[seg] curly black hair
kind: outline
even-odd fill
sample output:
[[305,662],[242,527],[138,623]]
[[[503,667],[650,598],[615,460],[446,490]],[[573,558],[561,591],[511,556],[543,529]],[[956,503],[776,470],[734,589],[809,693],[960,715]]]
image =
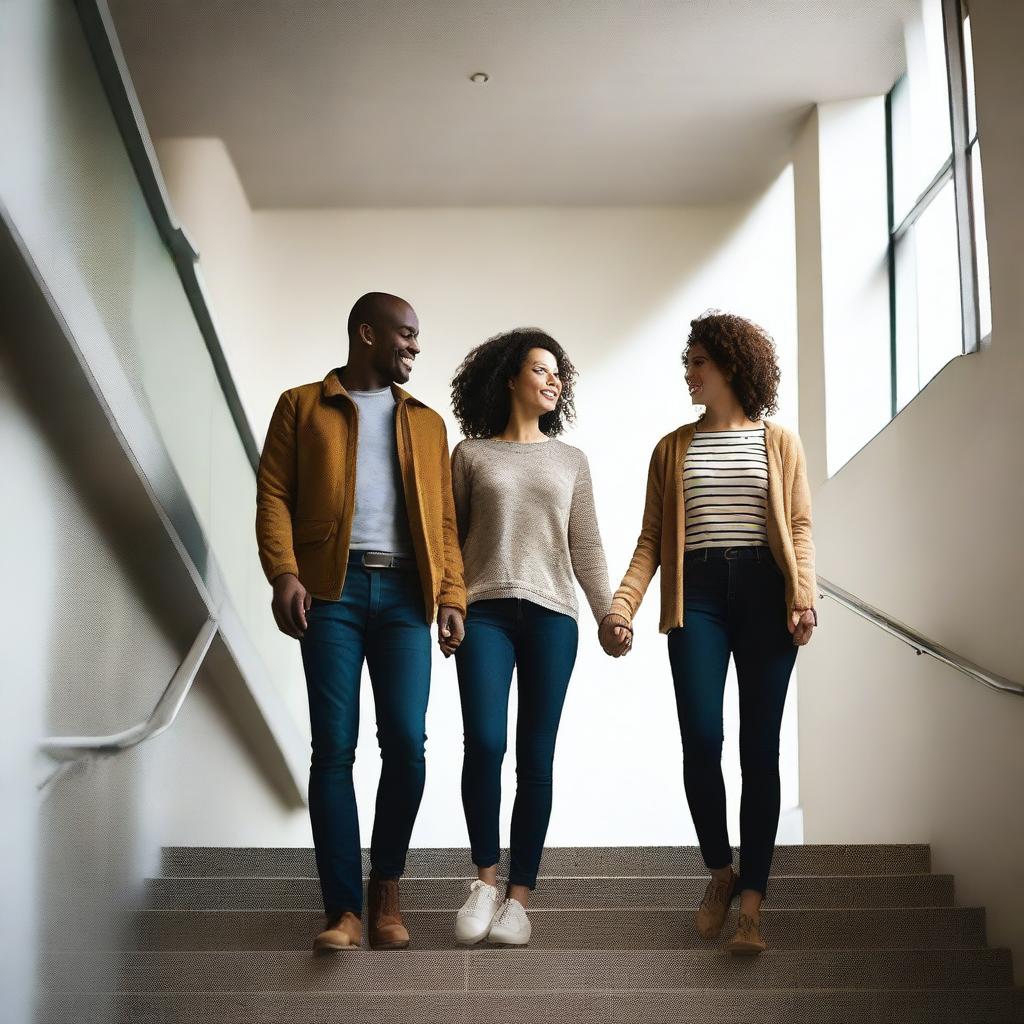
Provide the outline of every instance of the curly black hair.
[[551,353],[556,361],[562,388],[556,409],[539,417],[539,430],[549,437],[558,436],[575,418],[573,387],[577,372],[562,346],[549,335],[537,328],[521,327],[495,336],[471,350],[460,365],[451,382],[452,407],[463,433],[466,438],[486,438],[500,434],[507,424],[511,413],[511,398],[508,382],[520,372],[531,349],[542,348]]
[[682,357],[685,366],[686,355],[694,344],[700,344],[729,381],[730,386],[748,418],[754,422],[777,411],[780,375],[774,342],[766,330],[741,316],[710,310],[690,322],[690,332]]

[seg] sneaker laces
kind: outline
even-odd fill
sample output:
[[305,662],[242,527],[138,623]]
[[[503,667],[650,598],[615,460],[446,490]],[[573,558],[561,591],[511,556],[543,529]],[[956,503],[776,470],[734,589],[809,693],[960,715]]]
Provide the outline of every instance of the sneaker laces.
[[470,887],[471,893],[469,899],[458,912],[457,916],[466,916],[474,914],[485,901],[496,902],[497,898],[497,888],[477,878]]
[[517,928],[521,927],[527,918],[525,909],[518,901],[507,897],[499,911],[496,920],[498,924],[505,925],[510,925]]

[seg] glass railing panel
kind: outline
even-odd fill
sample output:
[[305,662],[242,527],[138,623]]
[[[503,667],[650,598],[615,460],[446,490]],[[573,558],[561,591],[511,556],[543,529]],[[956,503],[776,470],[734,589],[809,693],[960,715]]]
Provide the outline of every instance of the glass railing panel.
[[[282,695],[292,696],[301,671],[294,643],[277,632],[269,611],[269,589],[259,570],[254,538],[255,476],[174,261],[158,231],[130,161],[73,5],[42,0],[10,5],[5,12],[3,58],[5,95],[21,97],[17,104],[4,99],[2,128],[6,152],[19,158],[0,161],[0,197],[82,351],[88,354],[89,333],[104,330],[138,402],[148,410],[186,491],[240,620]],[[307,729],[305,711],[298,715],[300,728]]]

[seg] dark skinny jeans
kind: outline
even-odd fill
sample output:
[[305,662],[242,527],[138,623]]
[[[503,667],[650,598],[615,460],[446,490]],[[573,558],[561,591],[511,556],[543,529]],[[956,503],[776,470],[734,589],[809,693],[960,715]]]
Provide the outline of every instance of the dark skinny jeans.
[[726,821],[726,796],[721,767],[723,736],[723,698],[730,653],[735,661],[739,694],[742,789],[740,809],[740,888],[766,893],[780,811],[779,740],[782,716],[796,651],[786,624],[784,579],[767,547],[692,550],[684,554],[684,626],[668,632],[668,647],[683,747],[685,792],[705,864],[710,870],[724,867],[733,862]]
[[488,868],[499,861],[499,814],[501,794],[501,769],[507,743],[509,698],[513,669],[517,671],[518,716],[516,728],[516,764],[517,786],[511,822],[509,884],[535,887],[552,805],[552,769],[557,732],[578,645],[578,629],[575,619],[520,598],[476,601],[469,607],[465,637],[456,654],[463,717],[465,753],[462,780],[462,794],[474,865]]
[[330,918],[347,910],[360,914],[363,900],[359,822],[352,775],[359,729],[360,683],[364,658],[368,666],[375,705],[378,741],[382,761],[370,851],[371,870],[384,879],[401,877],[425,781],[425,717],[429,693],[431,656],[430,627],[425,618],[420,580],[416,571],[363,568],[357,554],[350,559],[340,601],[314,600],[307,614],[308,629],[301,645],[309,701],[312,741],[309,805],[317,865],[325,911]]

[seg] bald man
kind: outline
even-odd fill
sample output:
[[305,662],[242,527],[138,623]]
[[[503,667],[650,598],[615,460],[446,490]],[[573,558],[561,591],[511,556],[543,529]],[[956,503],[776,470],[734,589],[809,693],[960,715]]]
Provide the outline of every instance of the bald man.
[[309,700],[312,739],[309,808],[327,925],[313,942],[318,952],[355,948],[361,944],[363,900],[359,825],[352,776],[359,722],[359,688],[363,661],[367,662],[374,699],[382,765],[371,844],[368,893],[369,941],[374,949],[400,949],[410,944],[401,916],[398,887],[424,785],[425,723],[431,664],[430,627],[436,613],[441,651],[448,657],[462,640],[466,597],[453,502],[446,431],[442,418],[403,390],[420,352],[418,316],[406,300],[385,293],[370,293],[357,300],[348,318],[348,361],[322,380],[283,392],[272,416],[258,471],[256,530],[262,566],[273,587],[272,610],[279,629],[300,642]]

